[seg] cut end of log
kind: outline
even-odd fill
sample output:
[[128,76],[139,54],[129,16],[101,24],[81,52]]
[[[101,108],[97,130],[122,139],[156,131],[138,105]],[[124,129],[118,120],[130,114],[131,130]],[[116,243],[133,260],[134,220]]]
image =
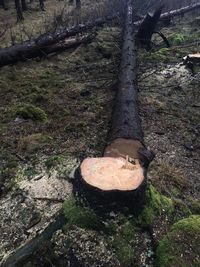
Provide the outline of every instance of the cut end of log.
[[116,190],[123,191],[132,191],[136,189],[141,185],[145,178],[143,169],[139,162],[137,158],[134,162],[133,158],[131,163],[129,160],[128,155],[126,159],[121,157],[115,158],[111,157],[93,158],[86,158],[82,163],[80,168],[81,174],[82,179],[88,184],[93,187],[97,188],[103,191],[112,191]]
[[141,159],[141,155],[138,152],[140,148],[144,148],[144,147],[141,142],[137,140],[121,138],[117,138],[110,144],[107,146],[104,152],[104,156],[107,157],[121,157],[126,158],[126,155],[130,156],[128,157],[130,158],[137,159]]

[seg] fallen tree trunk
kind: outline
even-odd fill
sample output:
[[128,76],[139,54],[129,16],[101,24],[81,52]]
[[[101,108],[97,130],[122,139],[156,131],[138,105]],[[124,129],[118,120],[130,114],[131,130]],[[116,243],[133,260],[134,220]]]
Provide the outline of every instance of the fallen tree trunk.
[[80,45],[81,44],[85,44],[91,41],[95,36],[94,34],[90,34],[90,35],[79,37],[77,38],[65,39],[57,43],[48,46],[36,47],[35,44],[27,46],[22,46],[20,45],[13,50],[13,48],[12,47],[7,49],[7,52],[3,51],[0,50],[0,67],[7,65],[13,64],[20,61],[24,61],[38,57],[42,57],[47,55],[53,53],[65,50],[70,48],[74,48]]
[[2,267],[4,267],[23,266],[24,262],[36,251],[44,244],[50,240],[53,235],[57,230],[61,229],[63,225],[67,222],[66,219],[61,210],[51,223],[39,234],[34,238],[29,241],[14,252],[13,253],[9,255],[0,262],[1,266]]
[[126,206],[130,207],[132,212],[136,213],[140,212],[145,200],[146,176],[148,165],[153,158],[153,154],[144,147],[143,140],[143,134],[138,109],[138,98],[137,100],[138,90],[136,84],[136,59],[134,39],[133,28],[133,8],[132,0],[127,0],[127,13],[124,32],[124,36],[118,90],[112,120],[112,126],[109,135],[109,143],[104,152],[104,157],[100,158],[86,158],[82,163],[77,173],[84,188],[88,200],[94,207],[99,204],[103,205],[104,209],[117,203],[117,208]]
[[[189,6],[183,7],[179,9],[175,10],[172,10],[168,12],[162,13],[160,17],[160,20],[164,20],[162,21],[168,20],[176,16],[183,15],[196,9],[199,9],[200,7],[200,2],[198,3],[196,3]],[[144,20],[139,20],[135,22],[134,23],[135,26],[140,26],[143,21]]]
[[167,12],[163,13],[160,18],[162,20],[163,20],[175,17],[176,16],[183,15],[196,9],[200,8],[200,2],[198,3],[192,4],[192,5],[180,8],[181,9],[174,10]]
[[104,18],[106,19],[100,18],[92,22],[88,22],[84,24],[77,25],[73,27],[64,29],[53,33],[47,33],[42,35],[34,40],[32,40],[26,41],[21,44],[14,45],[10,47],[0,49],[0,67],[15,63],[40,56],[43,54],[47,53],[48,50],[51,50],[50,46],[56,45],[54,46],[56,47],[59,42],[64,40],[69,37],[76,36],[76,35],[93,28],[98,26],[102,26],[105,23],[110,20],[112,20],[118,16],[111,16],[109,17]]

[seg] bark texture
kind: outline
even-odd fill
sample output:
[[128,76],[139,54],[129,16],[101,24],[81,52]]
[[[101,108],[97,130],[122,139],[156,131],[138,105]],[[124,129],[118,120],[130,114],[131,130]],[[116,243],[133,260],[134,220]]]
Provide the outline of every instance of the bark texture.
[[141,24],[137,33],[136,38],[138,42],[148,50],[152,49],[151,48],[151,39],[156,29],[157,24],[160,18],[162,10],[162,7],[160,7],[154,12],[153,16],[147,14],[145,18]]
[[56,45],[57,43],[59,47],[59,42],[69,37],[74,36],[80,33],[84,32],[97,26],[102,26],[106,21],[111,20],[115,17],[113,15],[112,17],[108,17],[104,19],[100,18],[92,22],[89,22],[85,24],[81,24],[73,27],[64,29],[53,33],[46,33],[42,35],[34,40],[25,41],[24,43],[15,45],[7,48],[0,49],[0,67],[7,65],[16,63],[20,61],[24,61],[28,59],[34,58],[46,53],[47,55],[47,51],[53,49],[49,47],[52,46],[58,46]]
[[[181,9],[172,10],[168,12],[162,13],[160,17],[160,20],[164,21],[169,22],[170,19],[176,16],[178,16],[183,15],[187,13],[196,10],[194,9],[199,9],[200,7],[200,2],[198,3],[192,4],[192,5],[180,8]],[[134,23],[135,26],[140,26],[144,19],[136,21]]]
[[63,40],[54,44],[47,46],[36,46],[34,42],[32,45],[26,45],[24,46],[20,45],[13,50],[11,46],[10,50],[9,48],[7,53],[4,53],[4,51],[0,50],[0,67],[11,64],[13,64],[20,61],[22,62],[27,60],[30,59],[38,57],[43,57],[49,54],[62,51],[66,49],[73,48],[74,48],[82,44],[90,42],[95,36],[96,35],[88,35],[82,37],[70,39]]
[[112,119],[112,125],[109,134],[109,144],[105,149],[103,158],[88,158],[83,161],[77,173],[80,180],[79,184],[84,188],[84,192],[88,201],[93,207],[97,206],[104,209],[114,208],[121,209],[125,206],[129,207],[134,214],[138,214],[141,210],[145,200],[146,180],[146,174],[148,165],[152,158],[152,153],[148,154],[143,142],[143,133],[140,120],[138,106],[138,91],[136,83],[136,59],[135,34],[133,24],[133,0],[127,0],[127,12],[124,30],[123,45],[118,87]]
[[34,252],[38,250],[44,243],[49,241],[55,232],[61,228],[66,222],[66,220],[61,210],[60,212],[54,220],[54,221],[49,224],[43,231],[34,238],[29,241],[24,245],[22,246],[13,253],[1,261],[1,267],[5,267],[22,266],[29,257],[34,254]]

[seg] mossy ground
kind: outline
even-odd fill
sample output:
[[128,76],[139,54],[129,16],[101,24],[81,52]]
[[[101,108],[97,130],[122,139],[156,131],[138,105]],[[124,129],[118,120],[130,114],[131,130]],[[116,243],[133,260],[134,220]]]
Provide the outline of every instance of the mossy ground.
[[[40,162],[39,158],[35,156],[36,149],[39,157],[47,157],[61,155],[72,156],[81,159],[86,155],[101,155],[104,146],[107,134],[107,130],[112,108],[112,101],[114,93],[112,89],[116,82],[119,59],[119,50],[112,48],[112,40],[119,41],[120,30],[116,28],[105,28],[98,36],[94,42],[85,47],[79,48],[75,51],[65,52],[50,59],[39,62],[30,61],[24,64],[18,64],[18,68],[14,67],[6,67],[0,71],[1,81],[0,80],[1,96],[6,95],[6,97],[1,97],[1,148],[5,163],[5,170],[7,166],[6,162],[16,161],[15,165],[20,164],[17,154],[29,160],[34,161],[34,165]],[[6,171],[2,170],[2,180],[11,179],[13,174],[4,175]],[[107,50],[109,51],[106,57],[104,55]],[[47,159],[46,165],[50,165]],[[103,47],[104,52],[100,51]],[[14,170],[9,169],[13,173]]]
[[171,229],[165,237],[161,240],[157,249],[157,266],[162,267],[183,267],[181,266],[190,267],[195,267],[199,266],[200,262],[200,250],[199,246],[200,240],[200,215],[194,215],[179,221],[173,225]]

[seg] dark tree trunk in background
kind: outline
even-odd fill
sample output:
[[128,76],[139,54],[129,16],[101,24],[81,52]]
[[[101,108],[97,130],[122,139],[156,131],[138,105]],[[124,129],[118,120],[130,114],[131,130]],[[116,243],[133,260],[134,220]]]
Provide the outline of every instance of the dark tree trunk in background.
[[39,0],[40,8],[42,11],[45,11],[44,2],[44,0]]
[[147,14],[140,26],[136,36],[137,41],[148,50],[152,49],[151,48],[151,40],[152,36],[156,29],[157,24],[160,18],[162,10],[163,7],[160,7],[160,8],[156,10],[152,16],[149,14]]
[[15,0],[15,7],[17,16],[17,20],[18,22],[23,20],[24,19],[23,16],[22,9],[21,5],[20,0]]
[[0,0],[0,6],[2,6],[5,10],[5,0]]
[[81,0],[76,0],[76,7],[79,8],[81,7]]
[[22,8],[23,11],[27,11],[27,9],[26,0],[21,0],[21,4]]
[[8,0],[0,0],[0,6],[1,8],[1,5],[4,10],[8,10]]

